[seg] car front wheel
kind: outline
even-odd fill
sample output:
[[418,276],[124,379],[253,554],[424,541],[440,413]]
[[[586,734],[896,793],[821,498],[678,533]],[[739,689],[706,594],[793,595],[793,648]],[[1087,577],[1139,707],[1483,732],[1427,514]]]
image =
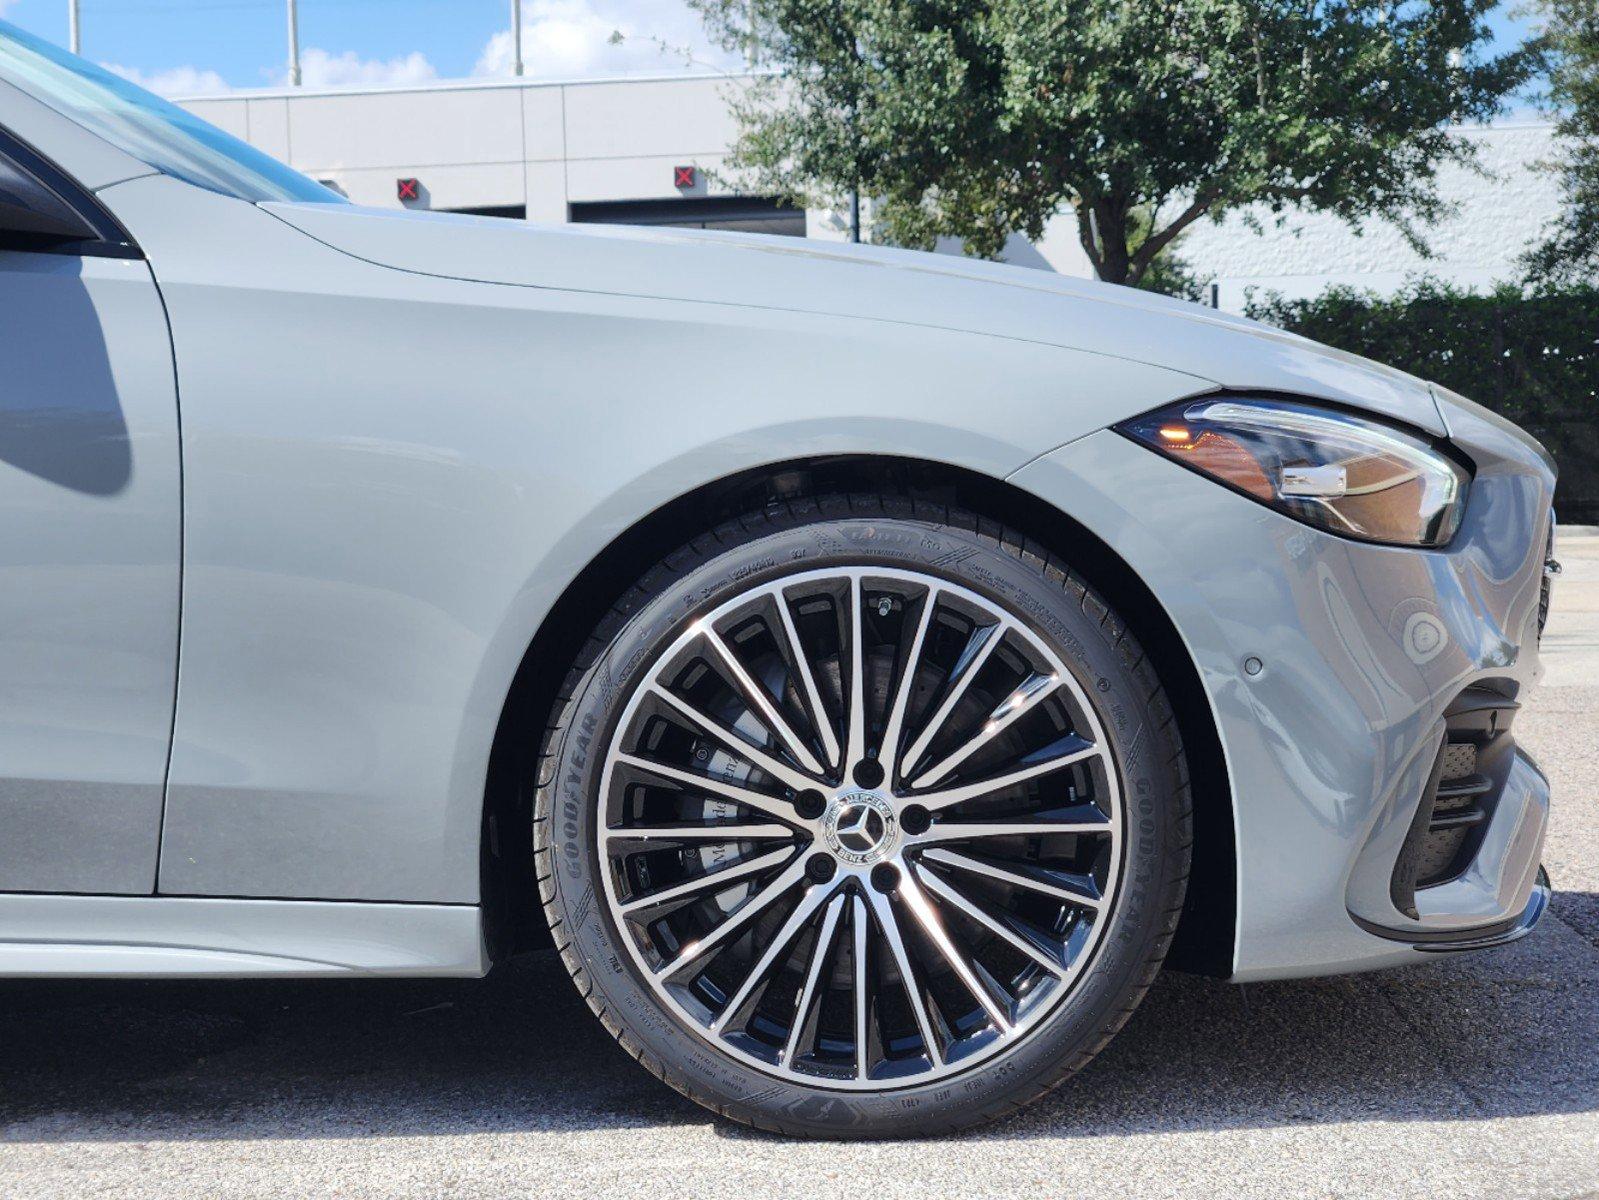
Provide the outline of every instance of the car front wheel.
[[1191,811],[1177,728],[1156,674],[1123,622],[1075,575],[1012,532],[969,514],[895,497],[833,497],[772,507],[696,540],[643,578],[584,648],[547,737],[534,830],[545,909],[570,972],[608,1028],[646,1067],[692,1098],[733,1119],[781,1132],[835,1136],[895,1136],[952,1130],[1010,1113],[1081,1068],[1125,1020],[1154,977],[1174,929],[1188,869]]

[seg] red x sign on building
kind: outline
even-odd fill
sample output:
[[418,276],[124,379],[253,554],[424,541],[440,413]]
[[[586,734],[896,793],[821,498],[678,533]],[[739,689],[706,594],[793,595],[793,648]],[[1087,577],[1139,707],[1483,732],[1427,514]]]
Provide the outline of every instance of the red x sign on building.
[[674,186],[679,189],[696,187],[697,173],[695,166],[675,166],[674,171]]
[[414,201],[420,199],[420,181],[415,178],[402,178],[397,180],[397,196],[400,201]]

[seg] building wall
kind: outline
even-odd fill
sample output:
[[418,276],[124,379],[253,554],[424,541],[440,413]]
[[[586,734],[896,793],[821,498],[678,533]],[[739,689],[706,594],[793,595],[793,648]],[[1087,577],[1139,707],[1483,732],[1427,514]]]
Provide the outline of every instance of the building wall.
[[[422,180],[422,207],[450,209],[525,205],[530,220],[565,221],[569,201],[670,198],[674,165],[697,165],[702,177],[720,167],[735,131],[719,79],[675,79],[561,84],[467,83],[402,90],[248,94],[184,101],[187,108],[316,178],[336,183],[354,202],[397,207],[396,180],[407,176]],[[706,180],[695,194],[719,194],[719,184]]]
[[[387,90],[320,92],[297,90],[237,94],[184,101],[187,108],[316,178],[334,182],[356,203],[397,207],[396,180],[419,178],[424,208],[524,207],[530,220],[565,222],[571,203],[729,194],[729,185],[718,178],[737,130],[726,98],[739,79],[681,77],[580,82],[476,81]],[[1515,259],[1560,207],[1555,181],[1534,166],[1550,155],[1551,129],[1544,123],[1509,123],[1459,132],[1478,147],[1483,173],[1452,167],[1441,175],[1442,190],[1458,213],[1427,232],[1436,257],[1424,260],[1386,223],[1372,221],[1359,234],[1332,217],[1292,215],[1280,225],[1262,212],[1263,231],[1252,230],[1244,213],[1194,227],[1180,242],[1180,251],[1202,280],[1215,280],[1220,307],[1241,310],[1249,293],[1314,294],[1332,282],[1390,290],[1421,273],[1476,287],[1517,276]],[[1010,262],[1082,277],[1092,274],[1071,216],[1054,219],[1036,246],[1014,238],[1005,256]],[[840,211],[807,213],[807,236],[832,240],[848,238],[848,220]],[[685,193],[673,187],[673,167],[698,166],[698,185]]]
[[1522,276],[1516,260],[1562,208],[1557,181],[1535,165],[1553,156],[1552,129],[1549,124],[1517,122],[1462,130],[1456,135],[1476,145],[1481,172],[1451,166],[1440,172],[1440,192],[1455,206],[1455,215],[1423,231],[1434,257],[1424,259],[1386,221],[1372,220],[1358,233],[1335,217],[1292,215],[1280,226],[1261,210],[1253,214],[1265,227],[1257,233],[1240,213],[1218,223],[1200,222],[1180,241],[1180,252],[1203,278],[1217,281],[1221,308],[1240,310],[1251,288],[1259,295],[1273,290],[1291,297],[1314,295],[1333,282],[1388,292],[1425,273],[1462,286],[1483,287]]

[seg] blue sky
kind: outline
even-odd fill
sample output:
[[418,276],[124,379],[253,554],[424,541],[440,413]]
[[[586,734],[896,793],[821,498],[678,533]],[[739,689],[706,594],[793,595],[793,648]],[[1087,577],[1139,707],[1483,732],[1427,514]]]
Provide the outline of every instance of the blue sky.
[[[168,95],[276,85],[285,82],[286,28],[284,0],[81,0],[84,54]],[[509,73],[509,0],[299,0],[304,82],[313,86],[414,83],[432,79]],[[530,75],[547,78],[626,75],[736,66],[736,60],[706,43],[697,16],[680,0],[523,0],[525,57]],[[63,45],[67,42],[67,0],[0,0],[0,16]],[[1528,27],[1505,7],[1492,19],[1497,36],[1509,45],[1521,41]],[[619,45],[611,40],[615,30],[624,35]]]
[[[310,85],[381,84],[510,73],[509,0],[300,0],[300,41],[305,82]],[[277,85],[285,82],[286,24],[284,0],[80,0],[83,53],[167,94]],[[680,0],[524,0],[524,54],[530,75],[552,78],[641,74],[737,66],[737,61],[706,43],[699,18]],[[67,0],[0,0],[0,17],[64,45],[67,40]],[[625,34],[619,45],[610,40],[616,30]]]

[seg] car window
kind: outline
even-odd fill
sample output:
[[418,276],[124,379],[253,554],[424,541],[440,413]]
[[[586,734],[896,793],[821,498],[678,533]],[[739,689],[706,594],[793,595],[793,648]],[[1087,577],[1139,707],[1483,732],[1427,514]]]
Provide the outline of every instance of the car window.
[[244,142],[127,81],[0,20],[0,77],[160,172],[220,193],[251,201],[303,201],[345,203],[342,197]]

